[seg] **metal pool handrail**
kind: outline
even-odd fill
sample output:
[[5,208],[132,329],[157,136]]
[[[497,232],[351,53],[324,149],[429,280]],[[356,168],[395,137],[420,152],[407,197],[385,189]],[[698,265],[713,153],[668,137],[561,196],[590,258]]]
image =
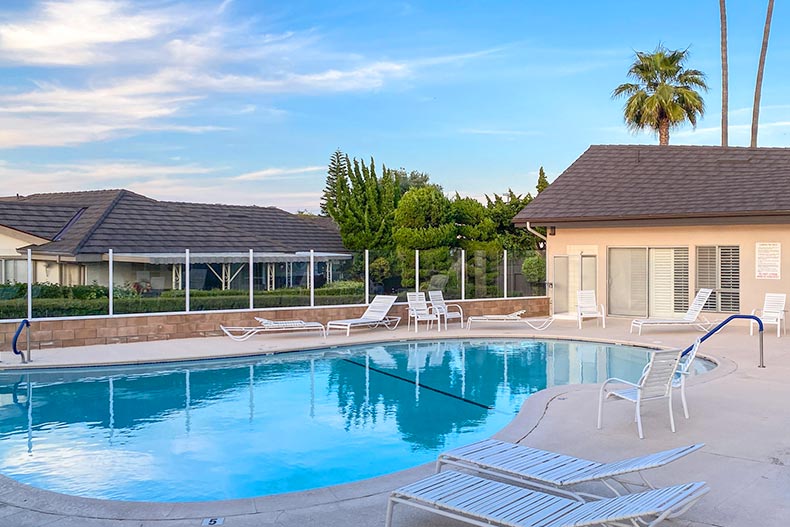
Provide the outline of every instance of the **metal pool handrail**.
[[[765,368],[764,359],[763,337],[764,333],[764,326],[762,321],[759,317],[752,315],[735,314],[730,316],[726,319],[710,330],[702,337],[699,340],[703,342],[712,336],[731,321],[737,319],[750,319],[756,321],[759,327],[759,361],[758,368]],[[692,350],[693,345],[691,345],[682,352],[681,356],[684,356]]]
[[[25,319],[20,322],[20,323],[14,335],[12,342],[12,350],[15,354],[20,356],[22,363],[30,362],[31,347],[30,346],[30,324],[29,320]],[[27,360],[24,355],[18,348],[18,340],[24,328],[27,328]]]

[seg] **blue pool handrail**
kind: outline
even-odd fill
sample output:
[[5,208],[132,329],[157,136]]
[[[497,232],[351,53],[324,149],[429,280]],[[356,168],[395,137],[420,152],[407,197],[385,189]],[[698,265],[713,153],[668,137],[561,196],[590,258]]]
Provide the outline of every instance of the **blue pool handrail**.
[[[762,320],[758,317],[754,315],[735,314],[730,316],[718,324],[699,339],[700,343],[705,341],[716,333],[731,321],[737,319],[749,319],[757,322],[759,329],[759,368],[765,368],[764,362],[763,343],[764,326]],[[691,345],[682,352],[681,356],[684,356],[692,351],[693,345]]]
[[[27,362],[22,352],[18,348],[18,340],[24,328],[28,328],[28,338],[29,336],[30,321],[24,318],[20,323],[14,335],[12,342],[12,349],[15,355],[19,355],[23,363]],[[28,355],[29,353],[29,338],[28,340]]]

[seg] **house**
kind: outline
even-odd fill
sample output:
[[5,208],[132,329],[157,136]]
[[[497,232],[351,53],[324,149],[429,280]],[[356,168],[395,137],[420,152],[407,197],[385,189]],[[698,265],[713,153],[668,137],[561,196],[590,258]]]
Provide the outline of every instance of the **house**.
[[665,317],[686,312],[691,298],[700,287],[715,290],[705,309],[726,313],[747,312],[762,305],[765,292],[790,293],[790,149],[698,146],[627,146],[592,146],[513,219],[518,226],[547,228],[547,279],[553,286],[553,312],[575,314],[575,296],[578,289],[594,289],[610,315],[633,317]]
[[184,288],[185,250],[190,249],[190,289],[247,289],[249,282],[249,249],[253,250],[253,277],[256,288],[267,289],[305,285],[311,250],[316,264],[316,280],[332,281],[338,264],[352,257],[343,246],[338,230],[329,218],[296,215],[273,207],[241,206],[160,201],[126,190],[101,190],[97,191],[37,194],[26,196],[0,197],[0,283],[27,282],[27,249],[31,250],[33,263],[33,281],[64,285],[109,284],[109,250],[113,251],[113,283],[141,291]]

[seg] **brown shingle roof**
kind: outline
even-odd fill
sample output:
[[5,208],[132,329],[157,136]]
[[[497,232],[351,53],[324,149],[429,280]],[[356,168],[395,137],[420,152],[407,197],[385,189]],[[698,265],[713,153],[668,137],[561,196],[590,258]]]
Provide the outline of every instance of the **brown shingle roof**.
[[[21,218],[26,210],[35,213],[53,211],[53,215],[35,221],[41,236],[55,241],[35,247],[34,252],[69,255],[105,253],[111,248],[118,253],[167,253],[189,249],[202,252],[234,252],[252,250],[267,252],[294,252],[312,249],[321,252],[346,252],[337,229],[331,224],[322,223],[272,207],[239,206],[158,201],[126,190],[103,190],[82,192],[38,194],[28,196],[0,198],[0,224],[21,230]],[[4,216],[14,220],[6,222]]]
[[651,219],[706,218],[790,215],[790,148],[757,148],[698,146],[594,145],[583,154],[513,219],[516,224],[523,224],[528,221],[536,225],[571,222]]

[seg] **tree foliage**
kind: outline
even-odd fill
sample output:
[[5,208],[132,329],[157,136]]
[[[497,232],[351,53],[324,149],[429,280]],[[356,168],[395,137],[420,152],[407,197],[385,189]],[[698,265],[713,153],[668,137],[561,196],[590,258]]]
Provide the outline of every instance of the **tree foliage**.
[[[398,183],[401,196],[406,194],[409,190],[424,187],[432,184],[430,182],[430,177],[428,173],[413,170],[408,172],[403,167],[393,170],[393,176]],[[433,185],[440,189],[442,188],[437,185]]]
[[338,179],[348,177],[347,167],[349,166],[348,156],[338,149],[331,156],[327,172],[326,182],[321,200],[320,207],[321,214],[325,216],[329,214],[328,207],[328,203],[334,203],[336,200],[336,187]]
[[345,168],[337,173],[334,185],[334,201],[327,201],[327,211],[338,226],[344,245],[351,250],[358,251],[366,249],[377,250],[385,250],[392,247],[392,224],[398,197],[398,188],[391,171],[383,167],[381,177],[376,176],[375,163],[372,157],[369,166],[356,159],[349,161],[348,156],[344,156]]
[[531,194],[521,195],[516,194],[509,188],[507,194],[501,196],[495,193],[492,199],[486,194],[486,208],[489,216],[494,224],[498,240],[503,249],[515,252],[522,252],[532,248],[534,244],[534,236],[525,229],[519,228],[514,225],[512,220],[533,198]]
[[549,186],[549,183],[546,176],[543,166],[540,166],[539,173],[536,188],[538,195]]
[[669,130],[687,121],[696,126],[698,118],[704,114],[705,108],[703,98],[697,90],[708,91],[704,73],[695,69],[685,69],[685,63],[689,54],[688,50],[668,50],[660,44],[652,53],[644,52],[636,52],[635,59],[627,74],[634,82],[621,84],[613,91],[612,98],[627,97],[624,107],[624,118],[627,125],[633,131],[650,129],[658,133],[660,144],[665,145],[669,143]]

